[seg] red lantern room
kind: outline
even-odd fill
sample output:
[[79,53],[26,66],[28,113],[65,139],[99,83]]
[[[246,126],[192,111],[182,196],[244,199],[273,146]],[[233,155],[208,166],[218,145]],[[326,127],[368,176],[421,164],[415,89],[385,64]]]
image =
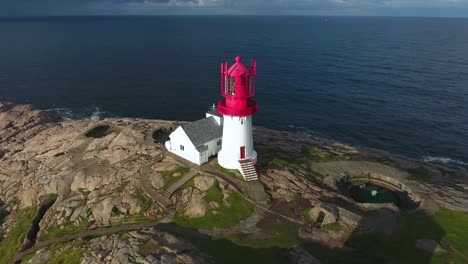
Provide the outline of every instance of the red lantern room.
[[221,95],[225,98],[218,102],[218,111],[221,115],[240,117],[251,116],[257,112],[258,108],[257,102],[251,99],[255,94],[256,61],[252,60],[250,69],[245,66],[241,61],[239,56],[234,59],[236,59],[236,63],[229,67],[227,62],[221,64]]

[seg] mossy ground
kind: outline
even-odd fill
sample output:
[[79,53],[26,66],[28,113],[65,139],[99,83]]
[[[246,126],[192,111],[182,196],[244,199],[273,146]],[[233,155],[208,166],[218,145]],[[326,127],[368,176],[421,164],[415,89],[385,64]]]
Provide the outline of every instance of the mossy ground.
[[139,254],[146,256],[151,254],[155,254],[160,250],[161,246],[150,240],[148,241],[147,241],[140,247]]
[[29,229],[37,211],[37,207],[33,206],[22,210],[16,215],[12,215],[8,217],[16,217],[17,219],[16,224],[8,234],[6,238],[0,243],[0,263],[8,263],[15,255],[22,245],[26,235]]
[[[373,263],[420,263],[425,264],[434,263],[468,263],[468,235],[468,214],[442,209],[433,216],[434,217],[410,213],[402,213],[399,217],[399,227],[397,231],[390,235],[376,234],[372,234],[360,236],[354,236],[347,242],[347,246],[357,249],[356,254],[351,254],[342,252],[338,254],[336,250],[331,250],[315,244],[308,244],[304,246],[310,253],[322,261],[322,263]],[[416,241],[420,239],[431,239],[439,242],[450,251],[446,254],[433,256],[426,252],[416,248]]]
[[[167,188],[176,182],[186,173],[190,170],[189,168],[185,167],[179,167],[175,169],[170,171],[161,171],[160,173],[164,180],[164,184],[165,188]],[[175,176],[173,175],[177,174],[180,176]]]
[[281,223],[268,223],[264,223],[257,225],[262,231],[262,238],[251,237],[244,235],[232,235],[226,238],[238,245],[243,246],[247,246],[253,248],[265,248],[291,248],[297,246],[299,242],[297,235],[297,228]]
[[76,240],[65,245],[71,249],[65,249],[63,248],[65,244],[55,244],[49,248],[54,252],[48,259],[46,259],[44,263],[51,264],[81,264],[81,259],[85,251],[83,245],[87,242],[84,240]]
[[[205,216],[198,218],[189,218],[180,214],[176,214],[174,218],[175,223],[181,226],[199,229],[227,228],[236,224],[241,220],[248,218],[252,214],[254,206],[240,194],[236,192],[232,192],[226,200],[229,204],[229,206],[223,203],[223,196],[222,192],[219,188],[216,182],[211,188],[206,191],[205,199],[207,202],[214,201],[218,203],[219,207],[208,212]],[[188,181],[186,184],[191,185]]]
[[62,226],[62,228],[59,226],[52,227],[47,230],[47,232],[40,236],[39,239],[41,241],[45,241],[51,239],[55,237],[59,237],[68,234],[73,234],[81,232],[87,230],[89,223],[87,219],[85,219],[78,225],[73,224],[75,223],[69,222],[67,223]]

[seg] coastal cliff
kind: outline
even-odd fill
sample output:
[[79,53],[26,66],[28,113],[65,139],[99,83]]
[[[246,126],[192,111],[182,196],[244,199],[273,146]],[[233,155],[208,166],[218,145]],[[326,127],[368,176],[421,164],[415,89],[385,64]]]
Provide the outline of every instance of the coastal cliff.
[[[206,239],[214,237],[227,239],[235,244],[256,248],[275,247],[286,248],[284,258],[291,263],[319,263],[323,260],[305,247],[300,247],[304,243],[316,243],[332,248],[345,248],[352,237],[375,233],[391,234],[397,231],[399,214],[415,213],[437,218],[440,211],[449,209],[455,212],[468,212],[468,173],[438,166],[376,149],[352,146],[331,140],[258,127],[254,127],[254,140],[259,156],[260,181],[245,183],[236,172],[220,169],[215,159],[201,166],[191,164],[172,155],[165,150],[162,140],[182,122],[174,121],[122,118],[102,118],[95,116],[80,120],[64,120],[50,112],[38,110],[31,106],[0,102],[0,194],[1,252],[0,263],[21,260],[31,263],[49,263],[72,256],[66,263],[196,263],[213,262],[213,257],[188,237],[186,227],[197,230],[196,235]],[[354,186],[372,185],[395,195],[397,203],[374,203],[357,201],[353,194]],[[419,244],[428,255],[425,239],[436,242],[437,246],[451,258],[458,259],[456,243],[443,247],[432,237],[418,237]],[[282,234],[284,228],[293,230],[292,236]]]

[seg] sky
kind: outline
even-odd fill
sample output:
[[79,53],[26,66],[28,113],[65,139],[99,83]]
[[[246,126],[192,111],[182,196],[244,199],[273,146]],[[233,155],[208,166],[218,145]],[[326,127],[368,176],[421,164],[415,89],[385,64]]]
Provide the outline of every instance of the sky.
[[447,17],[468,17],[468,0],[0,0],[0,16],[27,16],[60,15],[306,15],[333,16],[337,15],[346,16],[424,16]]

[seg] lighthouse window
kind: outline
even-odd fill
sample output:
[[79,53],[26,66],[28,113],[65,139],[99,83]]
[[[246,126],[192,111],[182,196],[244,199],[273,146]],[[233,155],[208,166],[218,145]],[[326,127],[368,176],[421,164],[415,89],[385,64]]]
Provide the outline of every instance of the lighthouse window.
[[180,150],[183,151],[184,151],[184,146],[182,145],[180,145]]
[[228,90],[229,89],[228,93],[231,95],[235,95],[236,84],[235,81],[235,77],[230,77],[229,86]]
[[241,119],[241,125],[245,124],[244,123],[244,119]]
[[220,146],[221,144],[221,140],[218,140],[217,142],[217,146]]

